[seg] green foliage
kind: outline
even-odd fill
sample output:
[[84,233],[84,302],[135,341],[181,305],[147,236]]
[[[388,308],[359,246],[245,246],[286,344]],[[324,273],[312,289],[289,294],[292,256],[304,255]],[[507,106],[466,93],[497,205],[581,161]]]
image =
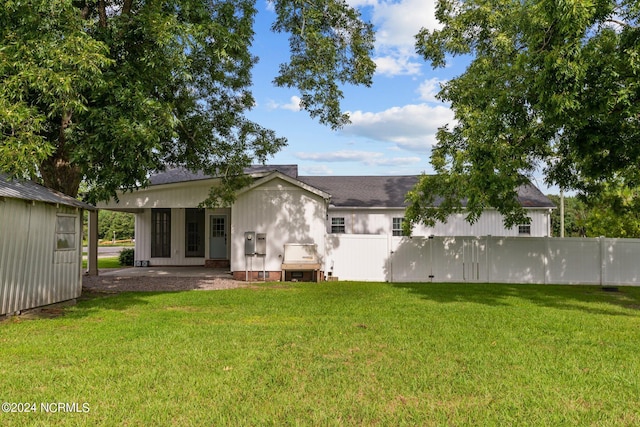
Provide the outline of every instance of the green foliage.
[[[587,219],[589,215],[589,210],[585,203],[581,201],[578,197],[564,197],[565,212],[565,237],[587,237]],[[551,212],[552,237],[560,237],[561,220],[560,217],[560,196],[554,195],[547,195],[548,198],[553,201],[557,208]]]
[[132,248],[127,248],[120,251],[118,259],[121,266],[132,266],[134,265],[135,255],[135,250]]
[[591,237],[601,236],[627,238],[640,238],[640,201],[637,188],[631,189],[618,185],[606,185],[604,189],[595,197],[589,200],[589,204],[591,208],[587,220],[587,235]]
[[100,210],[98,214],[98,238],[108,240],[113,238],[115,232],[116,239],[134,239],[135,229],[135,215],[127,213],[103,210]]
[[[256,103],[250,91],[251,70],[257,59],[250,51],[254,35],[255,0],[171,0],[160,2],[145,0],[34,0],[27,2],[6,0],[0,6],[0,169],[17,175],[40,176],[45,184],[75,197],[81,179],[88,183],[87,201],[108,200],[119,189],[131,190],[146,184],[150,173],[172,165],[223,177],[223,186],[213,190],[207,204],[226,204],[241,184],[243,169],[253,163],[263,163],[286,144],[286,140],[244,116]],[[369,56],[373,47],[372,26],[362,23],[356,11],[341,0],[306,1],[276,0],[278,17],[273,30],[291,33],[292,62],[283,65],[276,84],[300,89],[304,107],[322,122],[338,128],[347,118],[339,111],[342,94],[333,83],[370,84],[374,66]]]
[[92,37],[93,23],[84,21],[71,1],[56,0],[26,2],[16,1],[4,1],[0,6],[0,169],[15,175],[35,176],[42,162],[55,153],[57,136],[64,139],[70,128],[70,115],[87,112],[90,100],[86,97],[88,91],[104,89],[103,70],[112,65],[114,61],[108,57],[109,48],[105,43]]
[[275,2],[277,19],[272,28],[275,32],[290,32],[291,61],[281,65],[279,76],[274,80],[278,86],[295,87],[301,90],[301,105],[313,117],[318,117],[321,123],[330,125],[334,129],[349,123],[348,116],[340,111],[339,101],[344,97],[339,85],[347,83],[371,85],[375,65],[368,55],[373,46],[374,39],[372,25],[361,21],[359,13],[342,0],[315,0],[302,2],[294,0],[281,0]]
[[[471,55],[472,61],[464,73],[446,83],[439,94],[439,99],[450,103],[457,122],[440,130],[431,161],[439,176],[437,185],[431,186],[427,179],[422,179],[415,192],[429,198],[438,195],[444,198],[443,209],[454,212],[466,201],[468,220],[473,221],[486,207],[494,207],[504,214],[506,226],[520,223],[525,213],[515,201],[517,188],[540,166],[545,165],[546,182],[592,195],[602,191],[607,182],[618,181],[631,188],[639,182],[640,142],[640,79],[638,9],[635,2],[605,0],[583,1],[534,0],[522,2],[506,0],[439,0],[436,15],[444,27],[434,31],[423,29],[417,37],[417,51],[436,67],[445,66],[447,55]],[[428,210],[412,196],[409,220],[436,219],[435,212]]]
[[[601,236],[613,238],[640,238],[640,221],[637,191],[622,187],[613,187],[607,186],[606,190],[599,193],[598,197],[594,197],[585,200],[581,197],[565,197],[565,237],[597,237]],[[560,237],[560,197],[552,194],[547,196],[559,207],[551,213],[552,229],[552,236]]]

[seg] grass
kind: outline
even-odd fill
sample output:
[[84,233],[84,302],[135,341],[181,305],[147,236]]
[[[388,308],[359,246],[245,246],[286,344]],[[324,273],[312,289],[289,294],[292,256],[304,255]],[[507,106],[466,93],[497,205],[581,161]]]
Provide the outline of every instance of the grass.
[[332,282],[320,284],[266,284],[244,289],[169,293],[129,293],[89,298],[68,309],[62,317],[37,320],[11,319],[0,323],[0,402],[71,402],[88,403],[89,413],[0,413],[1,425],[388,425],[640,425],[640,288],[620,288],[620,292],[604,292],[599,287],[447,284],[389,284]]
[[[112,257],[98,257],[98,269],[120,268],[124,267],[120,265],[118,256],[114,256]],[[87,259],[83,259],[82,264],[82,268],[87,269]]]

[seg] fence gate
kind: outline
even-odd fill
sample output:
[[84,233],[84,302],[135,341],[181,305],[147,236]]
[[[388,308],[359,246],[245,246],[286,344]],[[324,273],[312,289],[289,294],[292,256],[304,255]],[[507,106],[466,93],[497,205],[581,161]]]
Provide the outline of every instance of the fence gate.
[[463,239],[462,262],[463,280],[474,282],[480,281],[481,275],[482,273],[486,272],[486,265],[485,246],[477,239]]

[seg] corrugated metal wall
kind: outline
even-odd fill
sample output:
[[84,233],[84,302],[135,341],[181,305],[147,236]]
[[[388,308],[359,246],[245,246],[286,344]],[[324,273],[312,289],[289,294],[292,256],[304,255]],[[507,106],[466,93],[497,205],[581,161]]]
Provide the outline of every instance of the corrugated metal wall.
[[402,282],[472,282],[568,284],[640,285],[640,239],[568,238],[468,237],[435,237],[431,239],[423,237],[393,237],[370,235],[329,234],[327,238],[326,271],[330,271],[341,280],[385,281]]
[[[0,202],[0,315],[76,298],[81,294],[82,283],[81,270],[82,226],[81,222],[82,212],[70,207],[57,207],[53,205],[7,198]],[[75,249],[56,251],[56,223],[58,213],[75,217]]]

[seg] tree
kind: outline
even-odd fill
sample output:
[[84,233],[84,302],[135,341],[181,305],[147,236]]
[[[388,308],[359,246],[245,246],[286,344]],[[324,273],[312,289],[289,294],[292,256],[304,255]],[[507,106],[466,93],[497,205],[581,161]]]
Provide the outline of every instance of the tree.
[[[75,197],[82,179],[88,184],[87,201],[110,199],[117,189],[133,189],[146,184],[149,174],[170,165],[222,176],[224,185],[213,190],[209,203],[229,203],[237,187],[244,184],[242,170],[251,163],[264,162],[287,142],[259,124],[247,120],[243,114],[255,104],[250,89],[251,69],[257,60],[249,51],[254,35],[255,0],[5,0],[0,6],[0,169],[16,176],[28,176]],[[343,0],[276,0],[274,31],[290,33],[291,61],[282,65],[274,84],[300,89],[303,108],[327,125],[338,128],[349,120],[340,110],[341,84],[370,84],[375,65],[369,57],[373,47],[372,25],[362,22],[358,13]]]
[[[423,29],[417,37],[417,51],[436,67],[445,66],[447,55],[469,55],[472,61],[464,73],[444,84],[439,94],[440,99],[451,104],[457,122],[439,130],[431,161],[437,176],[423,177],[410,196],[406,225],[420,221],[428,223],[447,218],[450,213],[462,211],[461,204],[466,203],[467,220],[474,222],[486,207],[494,207],[504,215],[505,225],[511,226],[527,221],[526,211],[516,202],[516,189],[529,180],[536,168],[543,167],[546,182],[587,195],[596,195],[604,189],[608,182],[617,181],[630,188],[637,186],[640,176],[637,166],[640,159],[640,55],[639,3],[634,1],[592,0],[467,0],[439,0],[436,15],[444,27],[433,31]],[[438,210],[431,209],[437,196],[444,198]]]
[[[589,215],[589,209],[579,198],[575,196],[564,197],[564,210],[565,216],[564,220],[565,226],[565,237],[587,237],[587,219]],[[551,214],[552,236],[557,237],[561,236],[560,230],[561,226],[560,211],[560,196],[554,195],[546,195],[558,208],[553,210]]]
[[100,210],[98,214],[98,239],[112,239],[115,233],[116,239],[133,239],[135,234],[135,218],[133,214],[122,212],[109,211],[105,210]]
[[640,199],[638,196],[638,188],[631,189],[624,186],[613,183],[609,183],[605,187],[597,196],[589,199],[589,205],[590,207],[586,221],[587,236],[592,237],[603,236],[621,238],[640,238]]

